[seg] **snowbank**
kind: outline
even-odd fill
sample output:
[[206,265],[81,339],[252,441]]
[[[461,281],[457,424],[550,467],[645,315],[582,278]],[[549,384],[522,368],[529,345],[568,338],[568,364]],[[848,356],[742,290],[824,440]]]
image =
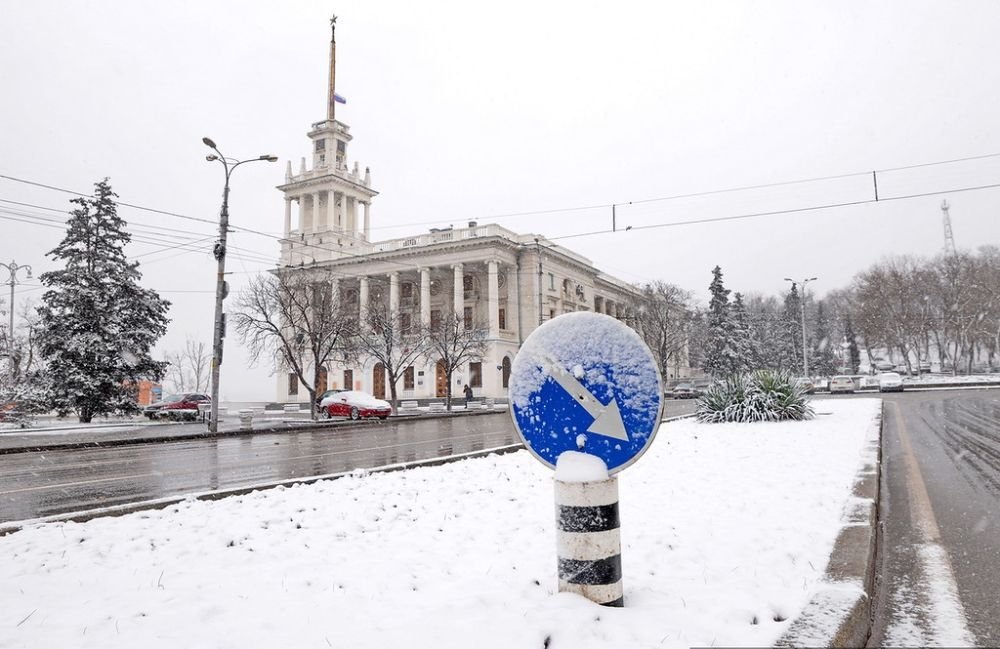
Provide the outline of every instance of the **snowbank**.
[[720,645],[766,646],[775,641],[818,588],[867,439],[881,403],[874,399],[817,402],[818,419],[802,423],[701,425],[689,420],[666,424],[644,458],[620,475],[625,609],[604,609],[571,594],[557,594],[552,472],[525,452],[396,473],[364,475],[215,501],[188,501],[166,509],[86,522],[39,525],[0,539],[0,647],[328,647],[542,647],[546,637],[557,647],[678,647]]

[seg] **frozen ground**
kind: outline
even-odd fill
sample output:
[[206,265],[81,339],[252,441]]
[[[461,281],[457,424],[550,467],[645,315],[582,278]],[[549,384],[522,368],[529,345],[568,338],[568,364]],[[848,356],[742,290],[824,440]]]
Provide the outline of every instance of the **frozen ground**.
[[689,420],[664,424],[646,456],[620,475],[625,609],[603,609],[575,595],[557,594],[552,473],[525,451],[396,473],[370,474],[213,501],[188,501],[166,509],[92,521],[33,526],[0,539],[0,647],[352,647],[434,647],[438,649],[488,647],[602,647],[767,646],[777,639],[819,586],[867,439],[877,431],[878,399],[815,402],[820,416],[808,423],[702,425]]

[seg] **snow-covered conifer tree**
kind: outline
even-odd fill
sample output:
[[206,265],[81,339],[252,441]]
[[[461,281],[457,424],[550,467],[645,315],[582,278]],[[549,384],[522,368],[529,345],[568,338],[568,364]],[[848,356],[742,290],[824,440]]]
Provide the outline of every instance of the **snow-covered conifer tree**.
[[728,296],[730,291],[724,287],[722,269],[717,265],[713,270],[713,279],[710,285],[711,298],[707,315],[707,333],[704,350],[703,368],[714,376],[724,376],[740,370],[741,363],[739,350],[741,346],[733,327]]
[[95,195],[71,200],[77,206],[71,213],[65,238],[48,255],[64,268],[42,274],[40,279],[47,288],[39,308],[39,350],[46,364],[46,375],[52,407],[61,415],[76,413],[81,422],[89,422],[95,415],[128,414],[138,411],[135,398],[135,382],[142,379],[160,380],[166,364],[153,359],[150,352],[155,343],[166,331],[169,302],[162,300],[155,291],[141,287],[138,263],[128,261],[123,248],[131,239],[124,220],[117,215],[116,197],[107,179],[95,184]]

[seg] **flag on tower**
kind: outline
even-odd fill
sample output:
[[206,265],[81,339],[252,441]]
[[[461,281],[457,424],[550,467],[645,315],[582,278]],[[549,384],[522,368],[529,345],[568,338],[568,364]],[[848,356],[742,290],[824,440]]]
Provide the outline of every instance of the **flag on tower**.
[[335,102],[343,104],[346,104],[346,99],[336,93],[335,92],[333,97]]

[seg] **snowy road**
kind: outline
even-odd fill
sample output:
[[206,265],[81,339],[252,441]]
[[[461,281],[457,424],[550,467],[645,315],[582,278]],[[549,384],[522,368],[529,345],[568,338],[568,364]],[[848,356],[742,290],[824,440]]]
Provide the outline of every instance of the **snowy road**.
[[996,578],[1000,563],[1000,390],[970,391],[906,393],[886,399],[883,456],[885,483],[881,518],[885,521],[881,588],[876,624],[870,646],[1000,646],[1000,600],[997,596]]

